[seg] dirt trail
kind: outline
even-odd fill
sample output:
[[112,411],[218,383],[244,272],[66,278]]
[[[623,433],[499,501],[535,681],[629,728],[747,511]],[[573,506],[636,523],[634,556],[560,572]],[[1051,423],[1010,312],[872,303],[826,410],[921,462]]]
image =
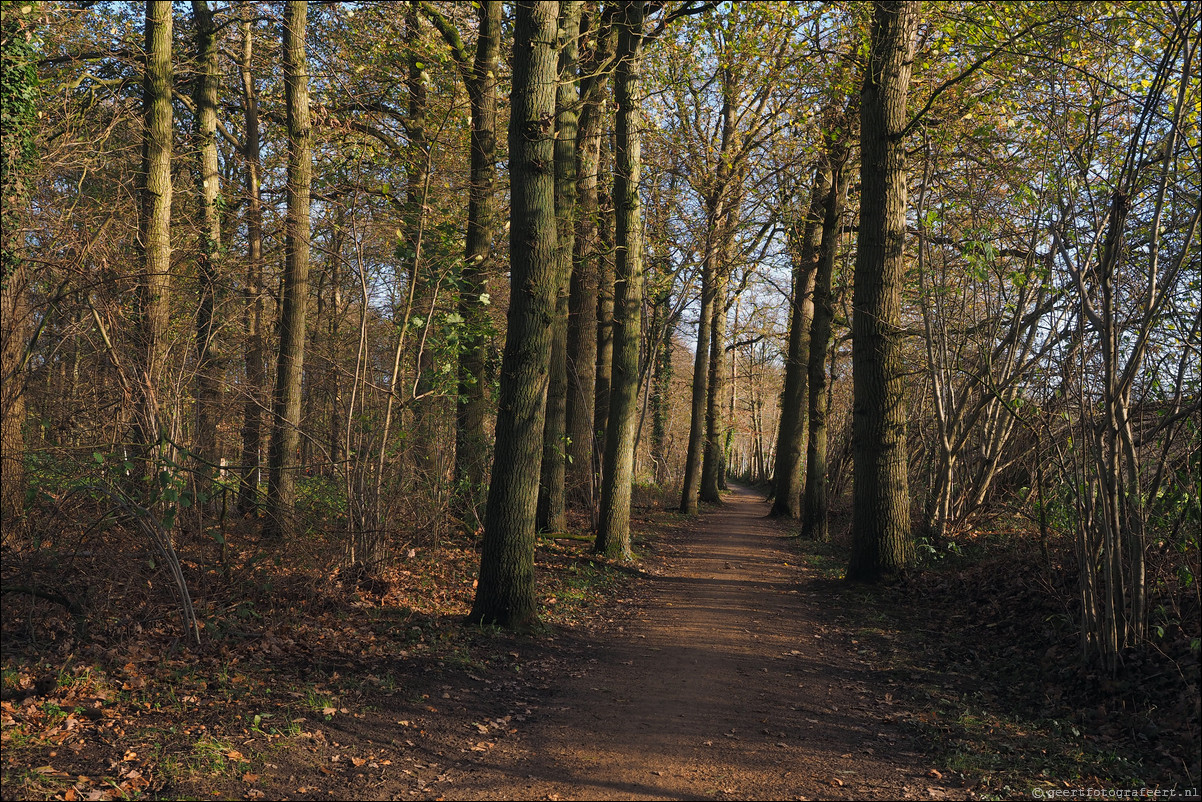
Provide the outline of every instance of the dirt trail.
[[550,698],[543,699],[514,737],[503,740],[484,758],[459,770],[443,793],[461,799],[653,799],[940,798],[955,793],[927,775],[930,766],[890,721],[888,702],[873,669],[844,638],[823,638],[823,583],[810,583],[795,565],[780,527],[763,518],[767,508],[750,490],[736,488],[725,504],[672,535],[634,614],[610,641],[593,645],[591,655],[553,680]]

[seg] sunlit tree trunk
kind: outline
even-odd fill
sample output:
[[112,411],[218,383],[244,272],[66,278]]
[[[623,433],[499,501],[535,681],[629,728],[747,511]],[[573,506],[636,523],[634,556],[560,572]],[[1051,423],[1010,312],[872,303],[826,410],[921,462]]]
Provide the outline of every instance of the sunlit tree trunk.
[[[197,477],[211,477],[218,462],[217,433],[221,404],[220,366],[215,341],[215,308],[222,249],[221,241],[220,182],[217,142],[217,111],[219,74],[217,44],[212,14],[205,0],[194,0],[192,4],[198,69],[193,94],[195,109],[194,134],[198,160],[198,184],[201,213],[201,224],[198,246],[198,302],[196,324],[196,410],[194,448],[198,460]],[[208,482],[198,478],[197,487],[207,495]]]
[[490,483],[480,573],[469,622],[523,629],[537,618],[534,584],[534,541],[552,323],[556,301],[558,260],[554,194],[554,120],[557,70],[556,45],[557,2],[517,2],[509,141],[511,185],[511,296],[499,391],[495,460]]
[[567,504],[592,509],[595,496],[595,421],[598,386],[598,323],[600,264],[605,257],[598,254],[600,233],[598,183],[603,118],[606,106],[604,97],[609,71],[601,68],[611,54],[616,42],[611,22],[599,18],[599,14],[587,14],[582,17],[581,45],[583,49],[580,83],[580,110],[576,152],[578,199],[577,228],[569,299],[568,338],[568,393],[566,407],[566,428],[569,441],[565,485]]
[[823,541],[828,539],[827,413],[829,380],[826,367],[834,313],[832,282],[836,253],[841,238],[843,201],[847,191],[847,175],[844,169],[848,154],[848,147],[842,133],[829,132],[828,163],[831,171],[830,182],[823,206],[822,236],[818,256],[813,295],[813,310],[807,368],[808,374],[807,402],[808,430],[801,537]]
[[557,93],[555,158],[556,187],[555,203],[558,226],[558,292],[552,338],[552,345],[537,521],[539,531],[565,531],[566,408],[569,385],[567,365],[567,337],[570,283],[574,250],[577,192],[576,181],[576,145],[579,96],[577,85],[580,22],[583,3],[575,0],[560,3],[560,23],[559,79]]
[[597,552],[618,559],[631,560],[629,520],[639,382],[639,353],[641,341],[641,315],[643,299],[643,245],[639,179],[641,167],[641,140],[639,111],[641,66],[640,56],[644,10],[643,0],[623,3],[623,18],[619,32],[615,81],[616,127],[616,160],[614,180],[616,267],[615,279],[613,375],[601,492],[600,522],[596,543]]
[[600,475],[610,413],[614,346],[615,282],[615,220],[613,198],[610,185],[605,183],[604,171],[612,162],[612,153],[609,145],[610,137],[602,135],[598,175],[598,243],[599,247],[598,272],[597,331],[594,425],[594,471]]
[[770,515],[780,517],[799,518],[801,513],[802,478],[808,431],[807,402],[809,352],[814,306],[814,287],[819,250],[823,231],[822,222],[824,207],[831,185],[830,169],[824,157],[820,157],[815,170],[810,206],[804,220],[794,220],[787,233],[789,253],[793,264],[793,281],[784,388],[782,393],[774,478],[774,497]]
[[853,544],[847,579],[871,582],[903,571],[912,559],[906,439],[905,369],[902,352],[901,291],[904,278],[907,199],[905,149],[901,135],[906,123],[906,105],[919,11],[917,2],[875,2],[870,54],[861,96],[861,211],[853,296],[853,446],[854,472]]
[[[145,51],[146,55],[143,89],[144,126],[142,171],[139,177],[142,200],[139,231],[143,262],[141,293],[142,374],[136,382],[139,394],[136,443],[145,450],[144,457],[153,463],[164,434],[163,410],[170,315],[170,239],[172,188],[171,168],[173,115],[171,102],[173,73],[171,58],[172,26],[172,3],[161,0],[153,0],[146,5]],[[144,470],[153,471],[153,465],[148,463]]]
[[690,426],[685,465],[680,510],[688,515],[698,511],[702,461],[705,439],[706,402],[708,397],[710,332],[713,320],[713,309],[717,300],[718,270],[714,227],[708,226],[706,249],[702,269],[702,283],[696,348],[694,358],[690,411]]
[[247,333],[245,351],[246,395],[243,410],[241,469],[238,504],[239,512],[245,516],[253,510],[257,502],[260,480],[263,411],[266,404],[266,346],[264,340],[264,309],[262,247],[263,218],[260,191],[260,144],[257,96],[251,71],[253,48],[253,30],[249,6],[243,4],[240,8],[243,43],[240,65],[245,122],[244,153],[246,164],[246,184],[247,270],[244,294],[244,322]]
[[264,530],[271,536],[284,537],[292,534],[298,447],[300,443],[300,421],[305,343],[310,241],[311,130],[308,91],[308,69],[305,45],[308,4],[302,0],[291,0],[285,4],[283,52],[288,153],[287,208],[284,273],[280,317],[280,344],[272,419],[272,433],[269,459],[268,516]]

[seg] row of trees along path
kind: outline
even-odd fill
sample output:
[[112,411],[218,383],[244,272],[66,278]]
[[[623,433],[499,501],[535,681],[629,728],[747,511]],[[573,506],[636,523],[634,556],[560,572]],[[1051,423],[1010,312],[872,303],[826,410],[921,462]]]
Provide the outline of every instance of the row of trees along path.
[[765,518],[768,508],[753,491],[735,486],[723,505],[667,535],[664,551],[646,565],[645,590],[631,615],[608,637],[580,647],[592,655],[560,674],[549,697],[514,737],[499,740],[496,747],[467,771],[450,769],[448,779],[455,798],[503,799],[854,798],[939,798],[957,793],[934,778],[918,747],[891,724],[881,670],[843,640],[824,635],[821,608],[830,603],[830,583],[805,575],[797,566],[783,528]]

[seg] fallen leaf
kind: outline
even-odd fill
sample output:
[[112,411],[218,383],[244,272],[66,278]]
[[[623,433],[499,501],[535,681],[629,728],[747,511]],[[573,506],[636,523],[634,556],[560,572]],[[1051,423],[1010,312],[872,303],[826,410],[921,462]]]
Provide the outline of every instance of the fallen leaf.
[[361,767],[367,762],[366,759],[353,757],[351,759],[352,764],[356,767]]
[[258,781],[260,775],[254,774],[248,772],[243,775],[242,781],[248,783],[253,783]]
[[927,776],[932,777],[936,779],[942,779],[943,775],[936,769],[932,769],[927,772]]

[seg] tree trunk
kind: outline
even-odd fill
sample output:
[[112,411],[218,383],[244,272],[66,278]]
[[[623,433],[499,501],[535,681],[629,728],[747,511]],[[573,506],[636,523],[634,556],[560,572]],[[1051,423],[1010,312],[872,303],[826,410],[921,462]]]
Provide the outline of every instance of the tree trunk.
[[[569,439],[565,486],[567,504],[593,509],[596,476],[595,465],[595,443],[598,382],[598,319],[601,258],[598,253],[599,223],[598,179],[607,70],[602,69],[616,44],[612,26],[608,20],[598,22],[592,14],[582,17],[581,44],[586,48],[581,73],[581,108],[576,149],[578,200],[577,228],[570,288],[568,328],[568,373],[569,389],[566,407],[566,430]],[[590,42],[588,26],[590,20],[598,28]]]
[[577,85],[580,23],[583,3],[575,0],[560,3],[560,29],[559,76],[557,95],[555,157],[555,203],[558,226],[557,243],[558,250],[557,299],[552,335],[552,347],[537,521],[539,531],[556,532],[565,530],[566,407],[568,394],[567,347],[568,308],[574,247],[577,193],[576,180],[576,144],[579,95]]
[[488,444],[485,432],[485,421],[488,415],[485,368],[487,353],[489,320],[484,296],[492,266],[492,242],[495,224],[497,81],[502,5],[501,0],[482,0],[479,11],[479,26],[475,57],[468,84],[469,103],[471,107],[470,180],[465,260],[459,306],[465,333],[459,368],[459,400],[457,410],[456,474],[462,492],[473,499],[486,478]]
[[824,200],[822,234],[814,283],[813,306],[808,363],[808,435],[801,537],[821,541],[828,540],[827,422],[828,402],[828,378],[826,370],[834,311],[832,295],[832,280],[836,253],[841,236],[842,205],[847,189],[847,176],[844,169],[849,149],[836,127],[832,127],[828,147],[828,162],[831,172],[828,192]]
[[262,456],[262,427],[263,411],[266,405],[266,345],[264,341],[264,311],[262,249],[263,222],[260,189],[260,146],[257,98],[251,71],[253,48],[253,32],[249,6],[240,6],[243,47],[240,68],[245,115],[244,156],[246,161],[247,201],[247,273],[244,297],[244,321],[247,332],[245,351],[246,395],[243,414],[241,468],[238,504],[239,514],[249,515],[257,504]]
[[854,478],[853,546],[847,574],[848,580],[873,581],[902,572],[912,559],[906,439],[906,403],[900,315],[901,291],[905,271],[906,195],[905,149],[901,134],[906,124],[906,104],[919,11],[917,2],[875,2],[871,49],[861,96],[861,212],[853,294]]
[[793,265],[793,286],[785,379],[781,398],[780,417],[774,474],[774,497],[770,516],[794,518],[801,518],[802,469],[807,447],[808,422],[807,409],[808,372],[812,321],[814,314],[814,288],[823,228],[824,206],[832,189],[830,169],[825,157],[819,157],[815,172],[810,205],[800,231],[795,219],[787,232],[789,250]]
[[479,578],[469,622],[523,629],[535,621],[537,613],[534,589],[534,537],[552,324],[556,302],[557,240],[554,199],[554,120],[557,69],[556,48],[557,3],[527,0],[516,5],[512,103],[509,131],[511,186],[511,292],[507,336],[500,381],[494,469],[491,477]]
[[215,307],[221,256],[221,225],[219,205],[220,181],[216,134],[219,74],[216,35],[212,14],[205,0],[192,0],[198,70],[193,95],[195,108],[194,135],[198,158],[198,180],[201,220],[198,247],[198,302],[196,324],[196,424],[194,447],[198,491],[208,496],[210,480],[218,463],[217,433],[221,407],[221,372],[215,346]]
[[303,367],[305,348],[310,238],[311,135],[308,90],[308,73],[305,46],[308,4],[303,0],[289,0],[285,6],[283,52],[288,141],[287,210],[284,272],[280,316],[280,344],[272,419],[272,432],[269,461],[268,516],[264,530],[269,536],[286,537],[293,533],[293,513],[301,415]]
[[708,227],[709,238],[702,268],[702,281],[697,340],[694,362],[690,412],[690,429],[687,449],[680,509],[684,514],[694,514],[698,511],[702,461],[705,438],[706,402],[708,397],[710,332],[717,295],[718,270],[716,254],[717,246],[713,224]]
[[598,274],[597,337],[594,425],[594,472],[600,477],[608,423],[614,347],[615,259],[614,244],[614,209],[611,187],[600,180],[604,175],[604,168],[613,163],[608,136],[602,136],[598,175],[599,179],[598,188],[599,251]]
[[[666,294],[655,308],[669,314],[664,335],[655,350],[650,395],[650,412],[652,421],[650,455],[654,468],[654,482],[661,487],[668,481],[668,455],[667,451],[668,427],[671,408],[670,392],[673,375],[673,333],[677,317],[670,315],[670,295]],[[657,330],[654,324],[650,330]]]
[[641,139],[639,109],[640,55],[644,9],[643,0],[623,3],[623,18],[619,32],[615,81],[616,127],[616,161],[614,179],[616,265],[615,274],[614,331],[614,358],[604,465],[602,476],[600,522],[596,544],[598,553],[621,560],[631,560],[629,520],[639,382],[639,358],[643,293],[642,223],[639,184],[641,165]]
[[705,419],[705,438],[699,497],[702,502],[721,504],[720,485],[724,474],[723,455],[723,397],[725,393],[726,379],[724,369],[727,311],[725,300],[726,293],[729,246],[728,233],[722,229],[719,233],[722,244],[719,250],[717,277],[710,330],[710,343],[708,355],[707,397]]
[[139,399],[136,441],[148,462],[144,468],[147,476],[156,470],[153,464],[159,457],[158,446],[163,440],[165,429],[160,416],[167,386],[164,377],[169,344],[167,337],[170,321],[170,238],[172,187],[171,171],[173,114],[171,105],[173,72],[171,58],[172,28],[172,4],[163,0],[153,0],[146,5],[146,59],[143,89],[144,132],[141,183],[142,202],[139,231],[143,261],[143,279],[141,289],[142,374],[138,382]]

